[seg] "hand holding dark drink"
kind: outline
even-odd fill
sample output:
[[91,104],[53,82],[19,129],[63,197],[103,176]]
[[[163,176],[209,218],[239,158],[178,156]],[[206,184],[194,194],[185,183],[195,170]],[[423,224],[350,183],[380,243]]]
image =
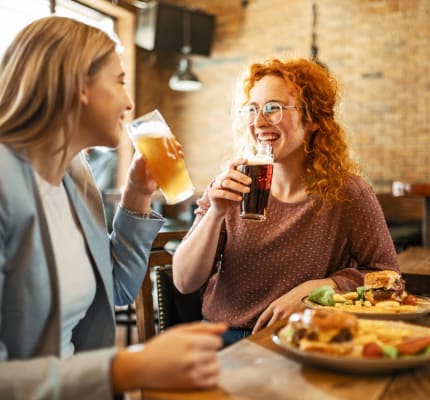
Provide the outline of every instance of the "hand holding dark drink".
[[263,221],[266,219],[267,211],[267,206],[271,185],[273,170],[273,160],[272,147],[267,144],[258,143],[247,149],[244,155],[247,159],[247,164],[238,166],[238,170],[252,179],[249,193],[244,193],[240,206],[240,217],[244,219],[249,219]]

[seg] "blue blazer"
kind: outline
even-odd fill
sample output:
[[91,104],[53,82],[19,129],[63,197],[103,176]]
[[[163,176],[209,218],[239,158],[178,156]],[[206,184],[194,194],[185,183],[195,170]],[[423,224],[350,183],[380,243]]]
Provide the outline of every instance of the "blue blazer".
[[113,232],[109,238],[107,233],[101,197],[95,185],[88,167],[81,157],[76,157],[64,178],[65,187],[77,216],[88,248],[96,279],[96,296],[85,316],[74,329],[72,338],[76,355],[62,361],[58,358],[60,345],[60,317],[58,285],[55,262],[46,220],[31,165],[23,157],[0,143],[0,399],[34,398],[43,399],[113,399],[110,380],[110,362],[115,351],[113,347],[115,331],[114,304],[123,305],[133,302],[146,272],[149,253],[152,242],[164,221],[158,214],[150,219],[135,218],[118,209],[113,224]]

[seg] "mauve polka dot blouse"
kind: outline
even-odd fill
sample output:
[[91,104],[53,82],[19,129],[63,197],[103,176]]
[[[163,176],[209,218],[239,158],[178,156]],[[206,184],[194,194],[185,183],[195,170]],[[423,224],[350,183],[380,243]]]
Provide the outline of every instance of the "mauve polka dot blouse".
[[[343,189],[347,199],[330,208],[323,208],[316,215],[311,197],[299,203],[284,203],[271,196],[269,200],[267,220],[262,222],[240,219],[238,206],[231,209],[225,220],[226,226],[227,238],[221,262],[217,264],[205,290],[203,301],[203,316],[210,321],[226,321],[230,327],[241,327],[252,328],[261,312],[274,300],[305,281],[331,277],[340,290],[351,290],[362,284],[362,277],[368,270],[392,269],[399,271],[395,249],[383,214],[377,199],[371,187],[361,178],[355,177],[350,179]],[[199,206],[193,228],[198,224],[210,205],[207,193],[198,202]]]

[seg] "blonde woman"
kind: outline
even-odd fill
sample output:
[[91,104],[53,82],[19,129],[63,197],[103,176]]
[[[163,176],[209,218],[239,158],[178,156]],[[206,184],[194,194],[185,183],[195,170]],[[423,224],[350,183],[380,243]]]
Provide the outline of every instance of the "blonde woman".
[[274,159],[273,175],[266,220],[262,222],[240,220],[239,205],[243,194],[249,191],[250,179],[235,168],[247,160],[241,159],[232,161],[230,167],[218,175],[200,201],[196,219],[187,237],[176,251],[173,264],[174,281],[179,290],[185,293],[204,287],[203,316],[207,321],[226,321],[230,328],[224,336],[225,343],[229,344],[279,320],[302,308],[301,299],[317,286],[328,285],[343,290],[351,290],[362,284],[365,271],[384,268],[398,270],[396,254],[381,208],[370,186],[359,176],[357,166],[350,158],[344,132],[335,117],[337,94],[336,82],[327,70],[315,63],[303,59],[287,61],[269,59],[262,63],[251,64],[243,80],[238,102],[241,106],[237,115],[242,121],[235,126],[246,125],[246,133],[255,142],[269,143],[273,147]]
[[133,106],[124,86],[125,76],[114,41],[100,30],[67,18],[49,17],[35,21],[20,32],[6,51],[0,67],[0,384],[0,399],[109,399],[128,390],[153,387],[210,387],[217,383],[219,368],[216,352],[221,345],[220,333],[225,329],[223,324],[197,324],[180,327],[148,342],[139,351],[117,350],[113,347],[115,330],[113,306],[132,303],[145,273],[151,243],[163,223],[162,217],[150,211],[151,196],[157,185],[146,169],[144,158],[135,158],[130,167],[126,184],[113,224],[112,236],[107,235],[101,198],[80,154],[82,150],[92,146],[117,146],[125,115]]

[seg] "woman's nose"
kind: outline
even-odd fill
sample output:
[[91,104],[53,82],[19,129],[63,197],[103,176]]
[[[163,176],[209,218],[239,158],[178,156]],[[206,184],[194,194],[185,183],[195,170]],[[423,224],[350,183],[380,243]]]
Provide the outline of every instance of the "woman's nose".
[[254,126],[264,126],[268,125],[268,123],[264,116],[263,111],[262,109],[259,109],[255,115]]
[[127,98],[126,105],[125,107],[127,111],[130,111],[134,109],[134,103],[129,94],[127,94]]

